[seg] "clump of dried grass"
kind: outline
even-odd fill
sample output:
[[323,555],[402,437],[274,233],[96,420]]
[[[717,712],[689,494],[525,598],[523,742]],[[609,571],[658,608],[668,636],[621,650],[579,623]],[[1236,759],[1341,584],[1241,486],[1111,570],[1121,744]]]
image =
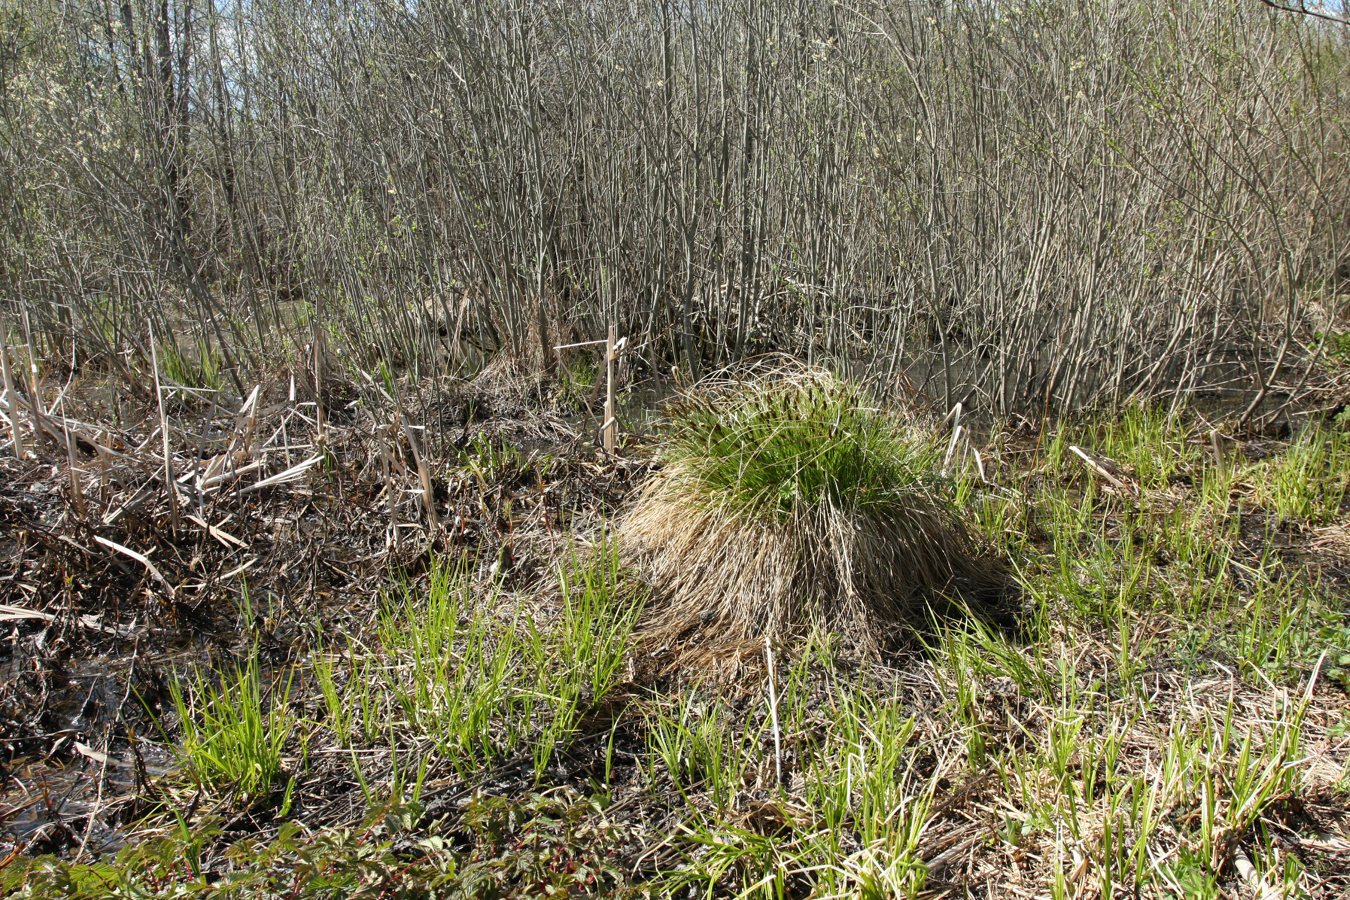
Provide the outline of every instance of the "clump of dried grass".
[[819,368],[782,367],[702,385],[669,408],[658,469],[619,525],[625,554],[649,576],[658,599],[643,631],[649,642],[675,646],[687,641],[703,649],[762,649],[764,639],[791,640],[818,626],[839,633],[866,653],[876,653],[901,629],[916,624],[935,597],[985,580],[971,538],[935,488],[940,445],[929,431],[878,406],[864,390]]

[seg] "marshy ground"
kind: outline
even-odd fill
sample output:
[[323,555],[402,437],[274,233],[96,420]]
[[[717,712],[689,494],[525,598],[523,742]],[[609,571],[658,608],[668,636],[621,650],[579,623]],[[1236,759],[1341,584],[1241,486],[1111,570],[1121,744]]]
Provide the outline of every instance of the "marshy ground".
[[172,389],[163,419],[152,397],[71,397],[31,434],[35,458],[0,461],[0,832],[0,888],[18,896],[612,896],[1343,897],[1350,893],[1350,447],[1346,423],[1312,418],[1277,436],[1232,435],[1198,415],[1143,409],[1044,428],[1019,423],[939,444],[929,490],[1007,570],[1017,601],[999,623],[946,610],[886,639],[880,653],[826,630],[777,636],[709,678],[677,660],[686,647],[643,640],[645,618],[663,602],[619,546],[618,524],[660,463],[661,432],[632,438],[612,460],[579,435],[578,416],[548,390],[507,380],[428,385],[409,395],[369,382],[318,407],[283,377],[227,409],[208,394]]

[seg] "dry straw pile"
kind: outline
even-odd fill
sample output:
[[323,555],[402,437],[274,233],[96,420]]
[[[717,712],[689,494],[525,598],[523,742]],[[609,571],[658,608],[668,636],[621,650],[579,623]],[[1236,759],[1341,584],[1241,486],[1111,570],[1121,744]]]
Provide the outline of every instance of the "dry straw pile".
[[821,369],[781,366],[703,384],[669,409],[658,469],[620,525],[624,553],[652,582],[657,600],[643,632],[651,644],[718,652],[763,650],[764,640],[791,641],[817,626],[836,632],[868,654],[878,652],[899,629],[918,623],[936,598],[988,580],[968,534],[934,489],[941,449],[929,430],[877,406],[864,390]]

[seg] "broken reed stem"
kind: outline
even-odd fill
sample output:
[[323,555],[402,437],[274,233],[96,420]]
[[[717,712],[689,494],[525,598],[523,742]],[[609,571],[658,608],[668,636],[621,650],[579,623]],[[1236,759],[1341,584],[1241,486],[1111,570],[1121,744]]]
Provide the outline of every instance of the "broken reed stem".
[[3,386],[15,454],[18,459],[25,458],[25,449],[20,429],[18,396],[14,388],[14,383],[10,360],[10,351],[7,328],[0,321],[0,374],[3,378]]
[[72,503],[78,516],[83,520],[86,516],[86,504],[76,465],[75,452],[75,445],[69,429],[69,419],[65,416],[64,399],[61,400],[61,411],[62,425],[67,454],[68,471],[71,490]]
[[946,476],[958,441],[962,433],[961,417],[963,410],[963,404],[958,400],[944,419],[944,423],[950,419],[952,426],[952,434],[944,458],[940,472],[941,475]]
[[775,770],[776,786],[781,787],[783,782],[782,775],[782,762],[781,733],[778,719],[774,663],[770,636],[766,633],[764,638],[765,642],[765,652],[768,677],[769,708],[775,751]]
[[612,456],[615,451],[617,432],[617,423],[615,419],[615,399],[614,372],[615,348],[617,337],[617,327],[611,323],[608,327],[605,352],[606,370],[606,400],[604,410],[603,440],[606,453]]
[[124,545],[103,537],[96,535],[94,541],[140,563],[155,580],[165,587],[171,597],[176,596],[174,588],[146,556]]
[[422,504],[427,517],[429,532],[434,535],[438,530],[439,522],[434,503],[433,485],[430,473],[411,426],[404,422],[402,426],[402,430],[408,440],[417,468],[421,491]]
[[986,474],[981,454],[977,448],[970,444],[968,439],[968,445],[974,459],[979,477],[981,481],[986,484],[991,484]]
[[164,461],[164,475],[169,504],[171,530],[176,532],[179,527],[179,513],[173,472],[169,432],[158,367],[156,342],[152,323],[147,320],[154,384],[162,441],[162,449]]
[[957,444],[963,432],[963,426],[957,423],[952,432],[949,444],[946,451],[941,469],[941,475],[946,476],[953,458]]

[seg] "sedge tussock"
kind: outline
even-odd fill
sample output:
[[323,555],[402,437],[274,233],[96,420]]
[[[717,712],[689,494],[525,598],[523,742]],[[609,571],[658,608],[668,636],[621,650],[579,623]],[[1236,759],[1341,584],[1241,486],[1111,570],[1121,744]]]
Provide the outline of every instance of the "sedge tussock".
[[780,366],[702,385],[669,408],[658,469],[619,525],[624,552],[650,579],[658,600],[643,629],[648,643],[675,645],[698,631],[700,648],[762,648],[764,639],[792,641],[816,627],[840,633],[863,653],[876,654],[900,629],[917,624],[937,598],[989,583],[989,568],[978,559],[974,542],[941,493],[936,472],[940,451],[932,433],[877,406],[864,390],[822,369]]

